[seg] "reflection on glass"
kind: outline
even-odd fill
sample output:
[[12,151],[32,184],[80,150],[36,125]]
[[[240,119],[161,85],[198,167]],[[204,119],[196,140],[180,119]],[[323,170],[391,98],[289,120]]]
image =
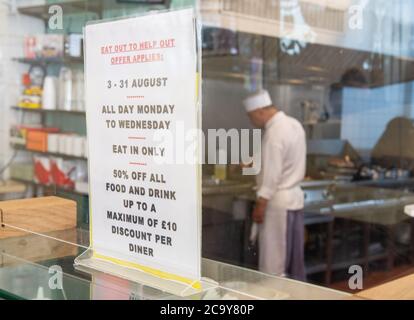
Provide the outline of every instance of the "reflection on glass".
[[[375,0],[203,0],[198,3],[202,20],[203,78],[203,130],[251,128],[241,102],[250,93],[262,89],[268,90],[276,107],[303,123],[307,136],[307,174],[302,186],[305,192],[305,220],[306,240],[304,246],[308,282],[352,292],[348,285],[350,266],[362,266],[365,287],[373,286],[412,271],[414,259],[414,222],[404,212],[404,206],[414,204],[413,153],[414,81],[414,19],[409,13],[414,11],[414,2]],[[61,226],[63,210],[41,211],[21,209],[17,219],[14,211],[3,210],[4,227],[0,228],[0,249],[4,251],[3,266],[0,270],[0,289],[30,299],[40,296],[57,299],[65,298],[63,292],[53,293],[44,283],[48,278],[48,267],[52,260],[65,260],[63,271],[69,273],[74,257],[89,244],[89,206],[85,108],[82,97],[83,67],[82,28],[88,21],[132,15],[159,9],[178,8],[194,5],[193,0],[173,0],[154,5],[92,0],[83,1],[48,1],[46,6],[18,5],[12,13],[4,4],[0,4],[0,200],[19,199],[53,195],[72,200],[70,224]],[[242,176],[240,166],[228,165],[214,181],[215,167],[207,164],[203,168],[203,256],[209,259],[257,270],[258,248],[250,245],[251,213],[255,199],[255,178]],[[262,294],[267,297],[299,296],[291,282],[270,281],[272,292],[264,290],[257,274],[241,277],[231,266],[221,265],[206,268],[208,276],[218,278],[230,288],[205,293],[204,299],[233,297],[235,289],[247,295]],[[140,288],[98,275],[92,281],[89,275],[78,276],[82,280],[66,291],[66,298],[112,297],[133,298],[169,298],[147,288]],[[49,24],[48,4],[60,4],[63,9],[63,27],[56,29],[56,23]],[[112,287],[108,292],[94,288],[100,286]],[[319,296],[305,293],[299,298],[311,298]],[[41,97],[42,89],[46,97],[44,106]],[[55,238],[66,245],[56,245]]]

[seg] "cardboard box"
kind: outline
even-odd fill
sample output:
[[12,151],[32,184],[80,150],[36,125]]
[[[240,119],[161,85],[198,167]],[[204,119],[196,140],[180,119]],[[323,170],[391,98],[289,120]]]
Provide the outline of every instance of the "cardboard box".
[[37,151],[42,152],[47,152],[48,148],[48,133],[55,133],[59,131],[59,129],[57,128],[41,128],[37,129],[28,129],[26,135],[26,148],[29,150]]
[[29,150],[44,152],[48,151],[47,150],[47,132],[39,131],[34,131],[30,130],[27,132],[26,147]]
[[63,56],[64,50],[64,35],[58,34],[39,34],[35,35],[26,36],[24,42],[24,49],[25,57],[30,59],[37,58],[59,58]]

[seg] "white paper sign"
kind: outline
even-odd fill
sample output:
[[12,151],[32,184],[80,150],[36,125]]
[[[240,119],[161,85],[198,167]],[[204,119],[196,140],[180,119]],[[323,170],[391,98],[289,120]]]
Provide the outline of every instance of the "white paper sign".
[[194,279],[200,279],[201,189],[200,165],[190,161],[197,153],[199,146],[193,135],[199,125],[197,95],[197,62],[196,31],[193,9],[187,9],[89,25],[85,28],[86,54],[86,95],[91,203],[91,234],[92,246],[96,257],[148,270],[177,275]]

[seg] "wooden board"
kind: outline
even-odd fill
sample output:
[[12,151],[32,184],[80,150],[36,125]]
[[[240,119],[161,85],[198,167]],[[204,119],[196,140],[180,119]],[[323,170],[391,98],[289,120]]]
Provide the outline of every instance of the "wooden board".
[[414,275],[410,275],[387,283],[370,289],[359,292],[356,296],[361,298],[375,300],[414,300]]
[[16,237],[25,235],[31,232],[40,233],[45,233],[60,230],[70,229],[76,227],[76,202],[58,197],[42,197],[40,198],[24,199],[18,200],[4,201],[0,202],[0,209],[2,212],[5,227],[0,227],[0,239],[12,237]]
[[24,261],[28,261],[32,262],[43,261],[71,256],[76,256],[80,254],[78,246],[59,241],[62,240],[72,243],[77,243],[77,229],[72,228],[64,231],[57,231],[48,233],[48,236],[54,237],[60,240],[55,240],[49,238],[31,234],[19,237],[15,237],[0,239],[0,266],[20,264]]

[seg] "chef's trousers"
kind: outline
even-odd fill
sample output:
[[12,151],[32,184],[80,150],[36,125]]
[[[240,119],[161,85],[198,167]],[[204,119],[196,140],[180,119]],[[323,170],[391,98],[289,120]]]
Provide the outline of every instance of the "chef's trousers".
[[303,210],[296,210],[294,211],[287,211],[287,242],[286,257],[285,272],[287,277],[298,280],[302,281],[306,281],[306,274],[304,260],[304,215]]
[[259,270],[263,272],[278,276],[286,276],[298,280],[305,281],[306,277],[304,261],[304,222],[302,210],[288,210],[273,205],[269,202],[265,215],[264,221],[259,228]]

